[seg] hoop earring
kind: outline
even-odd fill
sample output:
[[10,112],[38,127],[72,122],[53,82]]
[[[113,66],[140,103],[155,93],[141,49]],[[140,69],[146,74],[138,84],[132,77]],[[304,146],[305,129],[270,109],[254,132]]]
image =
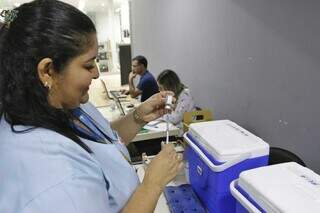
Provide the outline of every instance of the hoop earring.
[[46,87],[50,90],[51,89],[51,85],[46,81],[44,85]]

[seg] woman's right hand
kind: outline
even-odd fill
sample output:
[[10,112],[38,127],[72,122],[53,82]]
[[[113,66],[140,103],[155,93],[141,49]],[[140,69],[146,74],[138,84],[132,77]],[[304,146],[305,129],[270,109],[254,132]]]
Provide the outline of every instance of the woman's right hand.
[[161,191],[177,174],[183,167],[183,161],[182,163],[183,158],[182,154],[176,152],[173,145],[171,144],[166,144],[159,153],[152,161],[148,166],[145,172],[145,175],[142,183],[150,186],[157,187],[161,187]]

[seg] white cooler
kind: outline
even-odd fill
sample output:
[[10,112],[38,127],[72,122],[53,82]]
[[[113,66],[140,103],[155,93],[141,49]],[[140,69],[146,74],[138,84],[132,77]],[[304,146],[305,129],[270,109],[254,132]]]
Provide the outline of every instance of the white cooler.
[[253,212],[284,213],[320,213],[320,176],[309,169],[291,161],[290,163],[283,163],[242,172],[238,180],[233,181],[230,185],[231,193],[237,200],[236,213]]
[[237,179],[242,171],[267,165],[269,153],[269,145],[260,138],[249,132],[230,120],[219,120],[215,121],[204,122],[191,124],[188,132],[184,136],[185,140],[189,145],[185,152],[186,157],[189,165],[189,176],[192,187],[209,212],[216,212],[231,213],[235,212],[236,202],[232,196],[229,188],[231,181]]

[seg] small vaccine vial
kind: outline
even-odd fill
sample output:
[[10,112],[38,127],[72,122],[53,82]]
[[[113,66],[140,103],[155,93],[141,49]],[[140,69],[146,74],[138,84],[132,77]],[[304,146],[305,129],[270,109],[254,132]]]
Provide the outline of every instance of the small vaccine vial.
[[168,95],[166,98],[165,109],[170,110],[173,108],[173,96],[172,95]]

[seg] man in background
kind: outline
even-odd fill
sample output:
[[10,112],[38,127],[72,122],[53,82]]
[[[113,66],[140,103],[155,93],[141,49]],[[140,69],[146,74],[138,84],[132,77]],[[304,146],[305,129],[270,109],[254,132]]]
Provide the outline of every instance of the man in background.
[[[129,74],[129,90],[128,92],[132,98],[134,98],[140,95],[141,95],[141,102],[145,101],[147,99],[151,96],[159,91],[158,85],[153,75],[147,70],[147,66],[148,64],[147,59],[143,56],[140,55],[135,57],[132,60],[132,70]],[[140,75],[140,79],[138,84],[135,88],[134,82],[134,78],[138,75]]]

